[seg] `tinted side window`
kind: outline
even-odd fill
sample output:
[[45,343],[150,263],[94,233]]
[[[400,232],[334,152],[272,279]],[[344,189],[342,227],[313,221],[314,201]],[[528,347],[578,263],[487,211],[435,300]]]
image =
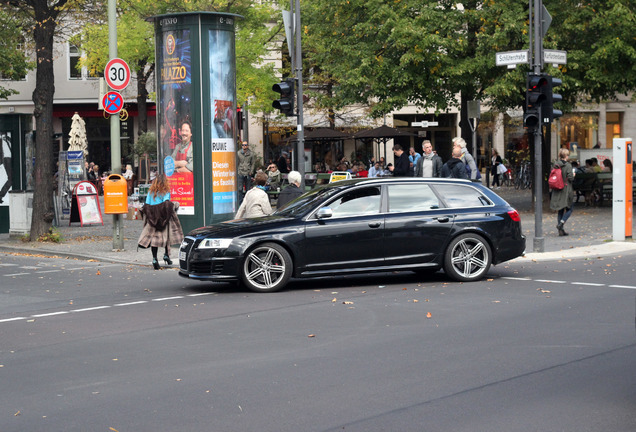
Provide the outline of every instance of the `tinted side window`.
[[432,190],[429,185],[421,184],[414,184],[410,185],[388,185],[388,210],[390,213],[401,212],[410,212],[421,211],[439,208],[440,203],[437,197]]
[[448,207],[452,208],[471,207],[481,207],[494,205],[491,201],[477,189],[469,186],[447,184],[436,184],[435,188],[438,192]]
[[380,208],[381,196],[379,187],[370,187],[357,189],[347,192],[334,201],[328,204],[331,208],[333,213],[333,217],[337,217],[375,214],[379,213]]

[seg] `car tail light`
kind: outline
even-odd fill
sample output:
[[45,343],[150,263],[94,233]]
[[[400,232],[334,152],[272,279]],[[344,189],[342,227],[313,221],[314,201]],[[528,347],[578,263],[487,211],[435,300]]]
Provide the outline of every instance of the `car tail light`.
[[521,220],[519,213],[516,210],[512,209],[514,210],[508,211],[508,214],[512,220],[516,222],[520,222]]

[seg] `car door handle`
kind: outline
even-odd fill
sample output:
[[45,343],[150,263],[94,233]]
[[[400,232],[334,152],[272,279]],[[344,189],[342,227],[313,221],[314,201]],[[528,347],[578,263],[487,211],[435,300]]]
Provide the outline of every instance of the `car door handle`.
[[450,218],[447,216],[443,216],[445,217],[439,217],[434,219],[438,221],[438,222],[443,223],[449,222]]
[[371,228],[379,228],[381,226],[381,222],[371,222],[367,225]]

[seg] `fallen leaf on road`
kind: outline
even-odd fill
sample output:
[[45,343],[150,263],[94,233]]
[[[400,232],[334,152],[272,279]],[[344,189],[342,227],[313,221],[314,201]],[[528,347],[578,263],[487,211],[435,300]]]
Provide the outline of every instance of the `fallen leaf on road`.
[[333,298],[332,301],[332,302],[336,302],[337,300],[337,298]]
[[98,270],[96,274],[97,275],[101,275],[101,272]]
[[314,338],[315,336],[315,334],[311,334],[306,337],[310,338]]
[[350,305],[355,304],[351,301],[344,301],[343,304],[348,305]]
[[426,316],[428,318],[432,318],[432,315],[429,311]]

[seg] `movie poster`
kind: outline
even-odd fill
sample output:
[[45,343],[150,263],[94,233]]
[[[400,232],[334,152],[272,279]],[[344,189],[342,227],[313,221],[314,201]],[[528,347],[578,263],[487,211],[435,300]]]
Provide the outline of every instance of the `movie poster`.
[[194,184],[193,173],[194,169],[193,128],[198,126],[192,124],[191,102],[193,98],[192,91],[190,30],[175,30],[163,33],[162,44],[160,48],[157,63],[160,67],[159,84],[161,88],[159,105],[162,115],[160,121],[160,135],[159,139],[163,157],[164,171],[170,182],[171,188],[171,200],[179,202],[178,214],[189,215],[194,215],[195,211],[194,200]]
[[212,137],[213,209],[214,214],[234,213],[237,209],[236,194],[236,149],[234,137],[236,130],[235,122],[236,118],[235,83],[236,77],[234,57],[234,36],[232,32],[217,30],[209,30],[209,39],[210,100],[213,117],[211,136]]

